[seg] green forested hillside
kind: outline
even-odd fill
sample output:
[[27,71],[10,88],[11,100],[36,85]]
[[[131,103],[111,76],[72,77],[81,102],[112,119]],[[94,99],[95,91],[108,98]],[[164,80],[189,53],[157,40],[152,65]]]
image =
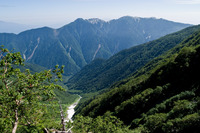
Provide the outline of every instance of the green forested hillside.
[[197,133],[200,129],[200,87],[200,77],[199,79],[200,71],[199,72],[200,64],[200,30],[198,30],[178,45],[160,57],[155,59],[142,69],[139,70],[139,74],[116,84],[110,91],[102,94],[93,99],[85,107],[78,109],[78,114],[85,116],[96,117],[104,114],[108,111],[112,112],[113,115],[119,118],[127,125],[136,132],[159,132],[157,133],[166,132],[190,132]]
[[[73,76],[67,83],[70,89],[77,90],[81,93],[88,93],[98,91],[109,87],[114,83],[127,77],[131,74],[135,72],[143,66],[154,58],[159,56],[175,46],[184,40],[185,38],[189,36],[196,31],[199,30],[200,26],[193,26],[195,27],[190,27],[183,30],[166,36],[161,38],[154,41],[149,42],[142,45],[136,46],[126,50],[124,50],[113,56],[109,59],[108,60],[99,62],[100,61],[95,61],[82,69],[82,70]],[[96,65],[94,64],[97,63]]]

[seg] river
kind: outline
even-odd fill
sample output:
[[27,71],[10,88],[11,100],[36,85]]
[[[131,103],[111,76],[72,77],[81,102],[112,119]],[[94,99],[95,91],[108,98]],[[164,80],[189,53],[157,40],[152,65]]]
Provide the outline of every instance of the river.
[[71,121],[72,122],[73,122],[72,118],[75,113],[75,110],[74,109],[79,102],[82,97],[79,95],[79,99],[74,103],[68,107],[67,114],[67,118],[64,120],[67,122]]

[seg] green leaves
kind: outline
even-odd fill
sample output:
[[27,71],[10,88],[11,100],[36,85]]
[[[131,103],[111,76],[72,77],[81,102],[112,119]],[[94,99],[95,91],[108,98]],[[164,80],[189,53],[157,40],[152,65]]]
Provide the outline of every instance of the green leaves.
[[63,81],[62,80],[62,75],[64,72],[64,65],[61,66],[61,68],[59,68],[59,65],[56,65],[54,70],[51,72],[55,73],[58,79],[55,79],[54,81],[57,82],[59,78],[59,80]]
[[[2,123],[2,126],[0,126],[0,132],[11,132],[12,128],[14,129],[13,125],[17,126],[20,125],[19,130],[23,129],[23,128],[27,130],[34,127],[34,130],[43,130],[40,128],[36,128],[46,123],[42,123],[47,119],[52,119],[52,116],[50,115],[46,118],[48,112],[44,110],[46,110],[47,106],[42,106],[41,103],[49,104],[49,101],[55,100],[55,96],[54,89],[65,90],[61,86],[54,84],[54,81],[62,78],[62,75],[64,67],[59,68],[58,64],[53,71],[51,70],[45,71],[38,73],[31,74],[30,70],[26,68],[25,72],[21,72],[19,68],[13,67],[16,65],[23,65],[24,60],[21,57],[20,53],[12,53],[2,47],[0,49],[0,81],[2,85],[0,92],[1,96],[0,97],[1,100],[0,105],[0,123]],[[8,130],[7,127],[11,127]],[[6,122],[10,121],[10,123]],[[54,80],[53,79],[52,79],[54,76]]]
[[154,132],[159,130],[159,128],[161,128],[165,122],[167,118],[167,114],[163,113],[156,113],[158,114],[151,115],[145,118],[146,124],[145,122],[144,126],[147,127],[150,132]]
[[83,133],[91,132],[98,133],[110,133],[123,132],[127,132],[127,130],[125,126],[124,126],[122,121],[120,121],[117,117],[113,116],[110,112],[106,112],[103,116],[99,116],[96,118],[86,117],[80,116],[76,116],[76,117],[73,123],[74,128],[73,129],[75,132],[80,133],[78,132]]

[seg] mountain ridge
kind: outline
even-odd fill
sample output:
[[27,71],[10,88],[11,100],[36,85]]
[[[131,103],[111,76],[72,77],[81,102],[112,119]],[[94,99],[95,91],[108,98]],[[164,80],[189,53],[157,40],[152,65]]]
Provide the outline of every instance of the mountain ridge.
[[129,76],[130,76],[130,74],[135,72],[141,67],[147,63],[152,59],[162,54],[168,50],[174,47],[199,28],[199,26],[194,26],[182,30],[178,32],[170,34],[153,41],[149,42],[121,51],[108,59],[101,62],[101,64],[96,65],[95,66],[93,62],[92,65],[89,64],[71,78],[69,80],[66,84],[68,85],[69,89],[74,90],[80,90],[80,93],[85,93],[97,91],[107,88],[109,88],[113,83]]
[[[27,30],[16,35],[14,34],[0,34],[0,41],[6,48],[11,49],[15,48],[15,50],[20,52],[27,59],[26,61],[30,63],[37,64],[50,69],[57,64],[61,65],[65,65],[65,69],[66,75],[71,75],[77,72],[87,64],[96,58],[100,58],[107,59],[118,52],[124,49],[129,48],[136,45],[153,40],[159,37],[184,28],[191,25],[183,24],[165,20],[156,19],[140,18],[140,22],[136,22],[134,18],[128,16],[106,22],[98,19],[91,19],[89,20],[80,18],[62,27],[57,29],[53,29],[48,27],[44,27],[36,29]],[[93,24],[88,21],[94,21]],[[158,27],[155,29],[154,27]]]

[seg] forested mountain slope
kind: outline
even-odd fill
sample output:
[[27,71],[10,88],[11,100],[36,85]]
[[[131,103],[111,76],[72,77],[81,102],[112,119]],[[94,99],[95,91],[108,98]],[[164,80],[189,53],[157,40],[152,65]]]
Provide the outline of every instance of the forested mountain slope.
[[115,82],[125,78],[136,71],[154,58],[164,53],[170,49],[174,47],[181,42],[187,37],[189,36],[196,31],[199,30],[200,26],[193,26],[172,34],[170,34],[154,41],[149,42],[141,45],[136,46],[126,50],[124,50],[118,53],[107,60],[100,60],[100,59],[93,62],[85,67],[79,72],[72,77],[68,82],[67,84],[69,88],[75,90],[79,90],[80,93],[86,93],[98,91],[111,86]]
[[118,19],[107,22],[99,19],[78,19],[73,22],[62,27],[58,29],[54,29],[46,27],[25,31],[18,34],[12,34],[0,33],[0,43],[11,50],[11,49],[15,48],[15,51],[19,51],[23,57],[27,62],[37,64],[50,69],[57,64],[61,65],[65,65],[65,74],[69,75],[73,74],[77,72],[84,66],[89,63],[93,60],[97,58],[102,58],[106,59],[118,52],[122,50],[130,47],[136,45],[153,40],[165,35],[182,29],[191,25],[187,24],[177,23],[171,21],[163,20],[165,19],[145,18],[123,17]]
[[175,47],[160,57],[152,61],[146,66],[143,69],[139,70],[140,74],[134,78],[134,77],[128,79],[123,81],[115,86],[110,91],[98,96],[92,100],[89,104],[79,110],[79,114],[86,116],[94,117],[102,115],[108,111],[112,112],[116,116],[122,120],[126,125],[131,125],[132,130],[139,132],[156,132],[160,133],[165,132],[190,132],[197,133],[200,129],[200,123],[199,125],[200,117],[200,76],[199,78],[200,72],[199,70],[200,66],[200,30],[198,30]]

